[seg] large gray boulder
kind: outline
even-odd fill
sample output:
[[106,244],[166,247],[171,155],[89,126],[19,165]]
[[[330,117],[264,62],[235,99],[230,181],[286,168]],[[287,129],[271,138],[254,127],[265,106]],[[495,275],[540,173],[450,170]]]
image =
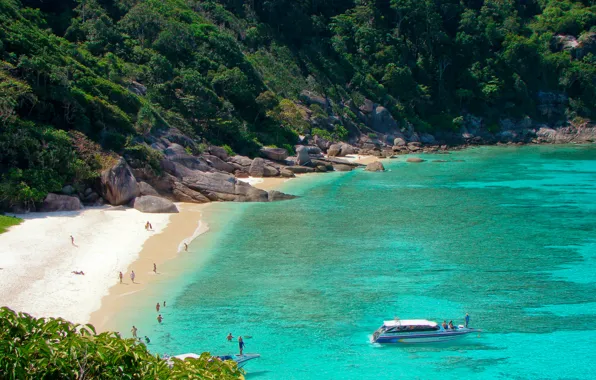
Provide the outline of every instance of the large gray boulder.
[[139,181],[138,184],[140,192],[140,195],[150,195],[157,196],[158,192],[149,184],[143,181]]
[[404,138],[400,137],[398,137],[394,139],[394,144],[392,145],[400,147],[401,146],[405,146],[407,144]]
[[234,173],[237,168],[232,165],[231,164],[224,161],[218,157],[213,155],[208,155],[204,154],[203,157],[209,165],[215,169],[220,171],[224,171],[230,173]]
[[348,155],[355,154],[356,150],[352,145],[345,143],[341,142],[343,143],[332,144],[329,148],[326,154],[330,157],[342,157]]
[[231,157],[227,160],[229,163],[233,163],[245,168],[249,168],[251,165],[253,160],[245,156],[236,155],[236,156]]
[[381,106],[377,106],[372,113],[371,123],[371,127],[375,130],[381,132],[387,132],[398,129],[398,125],[397,123],[389,111],[385,108]]
[[132,206],[136,209],[144,213],[178,213],[178,209],[174,203],[167,199],[155,196],[149,195],[136,197],[132,202]]
[[261,158],[255,158],[252,163],[248,171],[249,175],[255,177],[271,177],[279,175],[279,171],[272,166],[268,165],[266,161]]
[[327,150],[331,144],[329,141],[317,135],[314,136],[314,141],[317,146],[323,151],[327,151]]
[[137,182],[125,160],[122,157],[115,166],[101,173],[100,178],[100,194],[106,201],[112,205],[122,205],[127,203],[131,200],[139,195],[140,191]]
[[368,164],[365,169],[367,171],[377,172],[378,171],[385,171],[385,169],[383,165],[380,161],[376,161]]
[[309,152],[308,148],[305,146],[299,146],[296,150],[297,155],[296,164],[299,165],[304,165],[309,164],[311,160],[308,152]]
[[228,159],[228,154],[226,150],[224,148],[215,146],[210,146],[209,149],[210,154],[219,158],[224,161]]
[[41,212],[68,211],[74,211],[82,209],[83,206],[79,198],[75,196],[63,195],[59,194],[49,193],[44,200],[39,210]]
[[299,165],[295,166],[289,166],[285,168],[286,170],[290,171],[295,174],[300,174],[311,173],[315,171],[314,168],[304,166],[300,166]]
[[270,148],[264,147],[260,149],[260,154],[264,157],[271,160],[276,161],[281,161],[285,160],[288,156],[288,152],[286,149],[280,148]]
[[359,108],[360,111],[366,114],[373,112],[374,108],[374,103],[370,100],[365,98],[363,103]]
[[233,176],[222,173],[200,172],[196,171],[193,175],[182,179],[182,183],[187,187],[203,194],[212,201],[238,201],[242,202],[251,201],[264,202],[268,201],[268,196],[266,191],[254,187],[246,183],[237,180]]
[[174,199],[181,202],[194,203],[207,203],[212,201],[204,195],[197,191],[191,189],[179,182],[174,182],[172,186],[172,195]]
[[353,166],[342,164],[333,164],[333,167],[335,171],[345,172],[354,170],[353,169]]

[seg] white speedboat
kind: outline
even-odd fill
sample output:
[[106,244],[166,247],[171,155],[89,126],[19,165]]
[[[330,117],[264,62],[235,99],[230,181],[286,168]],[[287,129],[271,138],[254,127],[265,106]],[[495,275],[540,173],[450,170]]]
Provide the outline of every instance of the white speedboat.
[[482,332],[478,329],[468,328],[461,325],[446,329],[442,326],[434,322],[422,319],[404,320],[395,319],[390,321],[384,321],[383,325],[378,329],[374,333],[371,340],[374,343],[432,343],[450,341],[464,337],[468,334]]
[[[243,368],[246,364],[249,361],[260,357],[260,354],[251,354],[235,355],[229,354],[231,355],[216,355],[211,357],[224,361],[227,360],[234,360],[237,364],[238,368]],[[189,358],[199,358],[201,354],[189,353],[178,355],[172,357],[164,358],[168,360],[168,363],[171,367],[173,364],[172,358],[176,358],[182,360]]]

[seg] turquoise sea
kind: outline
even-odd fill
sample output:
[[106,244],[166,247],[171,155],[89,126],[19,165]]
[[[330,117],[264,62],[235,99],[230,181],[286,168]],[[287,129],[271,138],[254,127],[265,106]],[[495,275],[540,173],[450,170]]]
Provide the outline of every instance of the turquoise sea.
[[[410,165],[402,158],[385,162],[387,173],[357,171],[309,176],[287,182],[281,190],[302,196],[297,200],[267,204],[217,204],[209,209],[211,231],[191,245],[191,252],[161,268],[181,275],[149,288],[146,302],[121,314],[122,332],[137,324],[140,334],[150,336],[152,352],[174,354],[208,351],[217,354],[237,352],[237,343],[227,343],[226,334],[248,336],[245,352],[259,352],[263,357],[247,364],[248,379],[596,379],[596,146],[533,146],[529,147],[484,147],[441,155],[420,155],[429,161]],[[454,344],[423,346],[380,346],[369,343],[369,335],[387,319],[424,318],[461,324],[466,312],[471,315],[471,325],[486,332]],[[155,321],[155,301],[168,300],[161,326]],[[431,162],[439,158],[450,162]]]

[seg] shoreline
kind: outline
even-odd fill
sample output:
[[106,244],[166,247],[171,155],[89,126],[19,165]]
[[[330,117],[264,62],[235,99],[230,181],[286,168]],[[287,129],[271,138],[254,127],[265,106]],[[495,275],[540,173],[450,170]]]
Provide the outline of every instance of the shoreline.
[[[131,279],[125,276],[122,283],[114,283],[110,288],[108,294],[101,298],[101,306],[91,314],[89,321],[95,327],[97,332],[112,330],[115,325],[115,318],[120,310],[126,306],[132,296],[144,291],[152,284],[164,279],[174,277],[178,274],[160,270],[161,266],[185,253],[184,248],[185,241],[190,247],[196,238],[209,231],[208,223],[202,219],[203,211],[211,204],[178,203],[179,213],[171,215],[169,224],[158,234],[154,235],[147,239],[136,260],[129,264],[127,269],[139,268],[135,284],[131,284]],[[153,273],[153,263],[157,264],[157,272]]]
[[[118,272],[127,270],[128,266],[138,258],[145,242],[163,231],[170,221],[170,214],[144,214],[134,209],[118,207],[100,207],[68,212],[35,213],[19,215],[25,222],[11,228],[0,236],[0,306],[6,306],[18,312],[24,312],[36,317],[60,317],[75,323],[87,323],[91,314],[101,306],[101,299],[117,281]],[[144,226],[149,219],[154,227],[154,231],[145,231]],[[72,271],[83,271],[84,275],[76,274]],[[74,237],[73,245],[70,236]]]
[[[208,219],[203,211],[214,202],[202,204],[177,203],[180,212],[176,214],[145,214],[133,209],[121,207],[88,208],[81,211],[66,212],[35,213],[20,215],[26,222],[0,235],[0,243],[4,249],[0,249],[0,266],[3,277],[0,281],[0,305],[38,317],[60,317],[76,323],[89,323],[95,326],[97,332],[116,330],[116,316],[134,298],[138,298],[153,284],[177,277],[179,273],[160,272],[160,267],[184,254],[184,243],[191,245],[198,244],[196,239],[209,231]],[[298,174],[295,178],[273,177],[244,179],[255,187],[266,191],[278,189],[286,182],[314,173]],[[355,155],[342,158],[348,161],[364,164],[384,159],[376,156]],[[154,231],[148,232],[140,229],[148,219],[154,225]],[[136,278],[133,286],[129,276],[131,270],[135,270]],[[75,243],[81,247],[70,246],[70,234],[75,237]],[[121,285],[118,279],[119,270],[125,274]],[[84,277],[70,272],[79,270],[85,271]],[[153,263],[157,264],[157,273],[153,273]],[[85,252],[81,254],[80,249],[84,244]]]

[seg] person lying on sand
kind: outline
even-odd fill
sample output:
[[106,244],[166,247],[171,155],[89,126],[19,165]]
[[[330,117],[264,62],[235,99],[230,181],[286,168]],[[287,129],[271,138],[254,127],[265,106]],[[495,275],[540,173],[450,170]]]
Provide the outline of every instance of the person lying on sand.
[[83,271],[72,271],[71,273],[78,275],[85,275]]

